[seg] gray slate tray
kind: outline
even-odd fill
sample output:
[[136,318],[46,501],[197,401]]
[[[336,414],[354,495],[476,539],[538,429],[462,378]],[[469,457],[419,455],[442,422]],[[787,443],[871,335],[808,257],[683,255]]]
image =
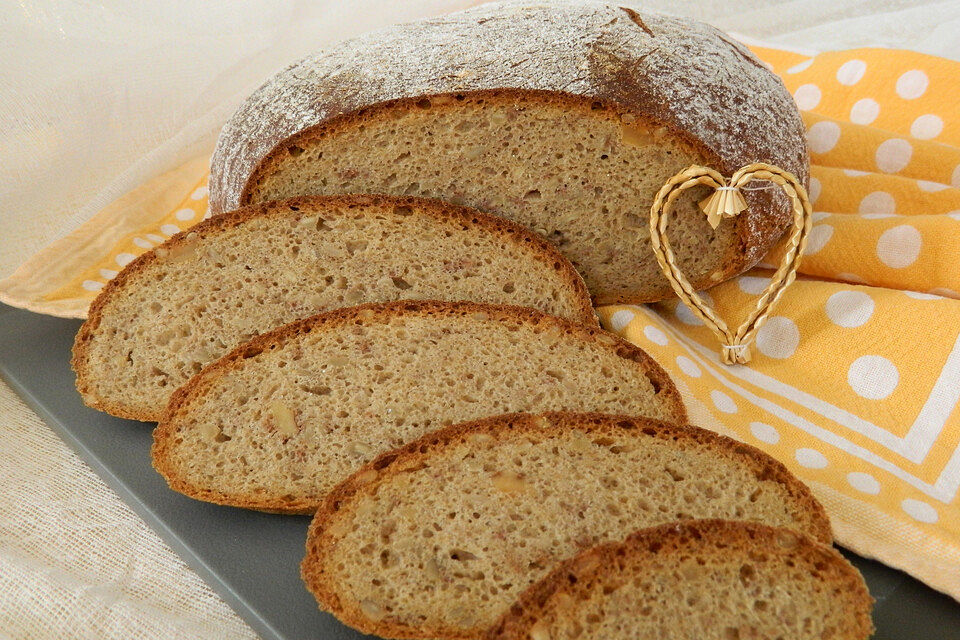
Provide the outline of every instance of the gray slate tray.
[[[79,322],[38,315],[0,305],[0,375],[46,423],[52,427],[183,559],[207,581],[264,640],[349,640],[365,637],[341,625],[333,617],[320,612],[299,578],[299,563],[303,555],[308,518],[271,515],[201,503],[172,492],[150,466],[149,451],[153,425],[114,418],[85,407],[74,389],[74,376],[69,366],[70,350]],[[903,574],[871,561],[847,554],[863,573],[877,602],[875,610],[876,640],[960,640],[960,604]]]

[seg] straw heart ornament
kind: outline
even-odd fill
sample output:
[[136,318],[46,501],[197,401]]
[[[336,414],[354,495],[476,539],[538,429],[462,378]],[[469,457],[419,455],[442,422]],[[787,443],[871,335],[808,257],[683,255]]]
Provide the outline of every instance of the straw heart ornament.
[[[694,165],[675,175],[658,192],[651,210],[650,224],[651,242],[659,264],[679,298],[717,337],[722,345],[721,354],[724,364],[745,364],[751,360],[750,344],[785,290],[794,280],[799,263],[805,248],[811,225],[811,206],[805,189],[791,173],[769,164],[755,163],[739,169],[728,181],[718,172],[710,168]],[[775,183],[786,193],[792,204],[793,228],[785,255],[770,283],[757,300],[756,307],[736,331],[732,332],[726,323],[702,298],[679,269],[667,236],[668,215],[675,200],[685,190],[700,185],[712,187],[715,192],[699,203],[710,225],[715,229],[723,219],[735,217],[748,207],[740,189],[754,180],[765,180]]]

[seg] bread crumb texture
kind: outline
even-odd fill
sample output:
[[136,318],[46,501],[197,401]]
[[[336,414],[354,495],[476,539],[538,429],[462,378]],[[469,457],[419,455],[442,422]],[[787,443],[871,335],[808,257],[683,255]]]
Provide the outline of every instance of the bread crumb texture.
[[573,323],[529,309],[480,304],[407,301],[342,309],[294,323],[251,341],[205,370],[176,393],[155,434],[154,462],[173,488],[198,498],[242,506],[289,511],[313,511],[330,488],[377,454],[405,444],[431,430],[454,423],[510,412],[576,409],[645,416],[683,422],[686,413],[675,387],[659,366],[640,349],[600,329]]
[[519,226],[476,211],[437,201],[369,196],[299,198],[251,207],[209,220],[138,259],[110,284],[93,305],[88,322],[78,335],[74,361],[79,387],[87,404],[124,417],[158,421],[173,391],[207,365],[254,336],[300,318],[332,309],[364,303],[408,299],[469,300],[527,306],[579,322],[596,324],[586,287],[571,265],[547,241]]
[[503,615],[525,589],[577,552],[611,540],[620,540],[639,528],[690,518],[723,518],[756,520],[806,533],[829,544],[829,524],[821,506],[780,464],[753,448],[698,428],[673,426],[639,418],[560,413],[506,416],[450,427],[380,457],[332,491],[311,526],[303,568],[304,579],[322,606],[353,627],[387,637],[477,637]]

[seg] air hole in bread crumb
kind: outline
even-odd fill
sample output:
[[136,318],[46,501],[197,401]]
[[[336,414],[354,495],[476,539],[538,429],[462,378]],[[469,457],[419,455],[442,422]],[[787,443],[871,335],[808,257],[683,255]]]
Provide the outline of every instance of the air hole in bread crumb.
[[304,384],[299,387],[304,391],[308,393],[316,395],[323,396],[329,395],[332,391],[330,387],[324,386],[306,385]]
[[409,289],[413,286],[404,279],[400,277],[391,277],[394,286],[398,289],[403,290]]
[[469,552],[462,550],[458,549],[454,549],[450,551],[450,557],[452,560],[466,562],[477,559],[477,556]]
[[671,477],[674,482],[679,482],[685,479],[684,475],[678,471],[674,469],[667,465],[665,468],[666,473]]

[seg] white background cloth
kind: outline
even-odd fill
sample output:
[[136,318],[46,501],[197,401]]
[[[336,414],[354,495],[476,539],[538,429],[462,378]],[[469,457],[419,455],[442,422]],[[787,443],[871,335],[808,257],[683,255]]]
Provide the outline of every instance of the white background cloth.
[[[212,148],[218,129],[242,98],[273,72],[314,49],[372,28],[478,4],[471,0],[350,1],[182,0],[158,2],[120,0],[80,3],[65,0],[25,0],[0,7],[0,182],[0,277],[5,277],[37,250],[75,228],[113,200],[144,181]],[[256,638],[255,634],[1,382],[0,387],[0,638],[192,638]],[[690,15],[710,22],[723,29],[795,49],[819,50],[869,46],[904,48],[960,59],[960,1],[898,0],[713,0],[698,2],[653,1],[620,3]]]

